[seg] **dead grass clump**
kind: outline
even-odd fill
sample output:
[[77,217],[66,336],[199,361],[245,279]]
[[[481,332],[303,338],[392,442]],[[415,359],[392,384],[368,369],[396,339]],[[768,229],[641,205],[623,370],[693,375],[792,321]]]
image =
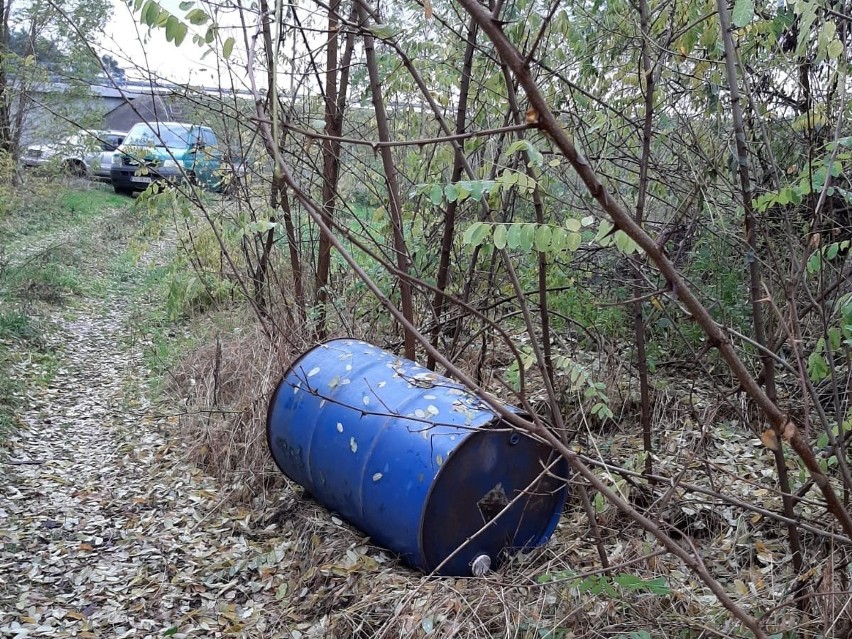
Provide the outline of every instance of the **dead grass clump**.
[[186,406],[181,430],[189,446],[189,457],[218,479],[224,486],[239,486],[233,497],[247,498],[280,479],[280,473],[272,462],[267,449],[265,431],[268,402],[286,367],[307,346],[294,342],[292,334],[288,343],[281,339],[271,343],[256,324],[236,332],[217,335],[215,339],[185,358],[173,371],[170,391],[179,396]]

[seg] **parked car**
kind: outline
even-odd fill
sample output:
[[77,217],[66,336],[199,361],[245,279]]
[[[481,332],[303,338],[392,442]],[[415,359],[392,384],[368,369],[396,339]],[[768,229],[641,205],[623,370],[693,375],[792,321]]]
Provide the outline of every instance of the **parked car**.
[[218,139],[210,127],[195,124],[171,122],[137,123],[132,127],[113,158],[111,178],[115,192],[129,195],[136,191],[143,191],[152,183],[160,181],[179,183],[186,181],[219,190],[228,182],[224,175],[228,165],[224,162]]
[[23,164],[28,167],[57,166],[72,175],[110,179],[113,154],[125,138],[126,132],[109,130],[86,130],[64,138],[58,142],[39,145],[31,145],[26,148],[22,160]]

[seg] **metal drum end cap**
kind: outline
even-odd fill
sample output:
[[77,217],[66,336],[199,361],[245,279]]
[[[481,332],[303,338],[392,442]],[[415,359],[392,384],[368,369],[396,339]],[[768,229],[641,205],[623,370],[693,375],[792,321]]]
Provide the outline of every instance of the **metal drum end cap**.
[[491,568],[491,558],[485,554],[481,554],[476,556],[471,563],[471,571],[474,577],[482,577],[489,573]]

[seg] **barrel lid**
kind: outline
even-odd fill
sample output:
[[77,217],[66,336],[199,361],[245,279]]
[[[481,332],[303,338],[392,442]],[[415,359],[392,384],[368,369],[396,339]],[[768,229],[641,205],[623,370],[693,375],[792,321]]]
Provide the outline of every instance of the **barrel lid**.
[[511,428],[498,418],[490,427],[481,429],[466,439],[445,462],[434,482],[427,500],[421,522],[421,544],[424,570],[450,575],[472,574],[472,562],[483,555],[490,557],[492,566],[498,565],[509,552],[542,544],[549,538],[558,522],[566,496],[568,471],[566,462],[549,445]]

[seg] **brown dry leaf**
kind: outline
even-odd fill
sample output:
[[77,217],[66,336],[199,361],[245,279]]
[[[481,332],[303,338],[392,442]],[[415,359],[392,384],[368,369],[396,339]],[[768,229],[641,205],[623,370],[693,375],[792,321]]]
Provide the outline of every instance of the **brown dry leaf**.
[[776,451],[778,450],[778,440],[775,431],[772,429],[768,429],[762,432],[760,439],[762,443],[771,450]]

